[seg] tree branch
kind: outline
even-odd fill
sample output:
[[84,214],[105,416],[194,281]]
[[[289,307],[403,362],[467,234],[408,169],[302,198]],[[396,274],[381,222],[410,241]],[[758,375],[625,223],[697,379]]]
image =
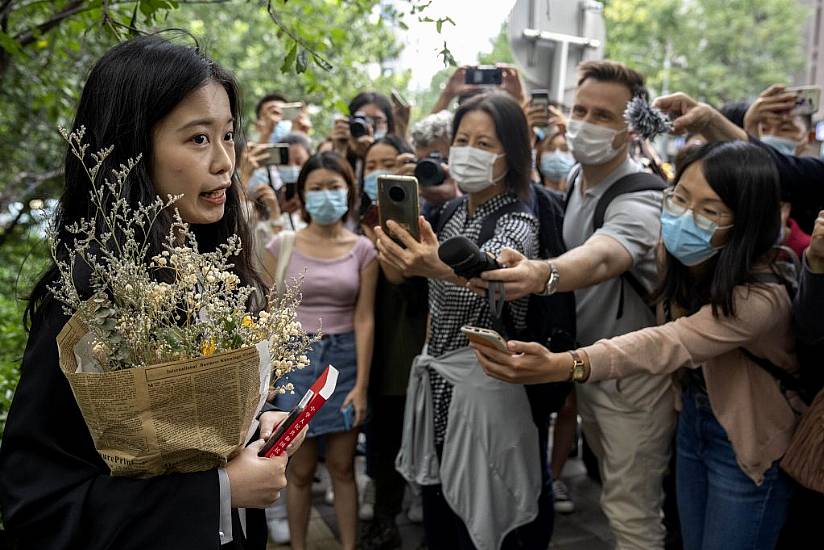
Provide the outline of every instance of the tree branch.
[[66,19],[74,15],[79,12],[84,10],[84,5],[85,0],[72,0],[65,8],[46,21],[38,25],[33,29],[21,33],[14,37],[19,46],[24,47],[30,44],[35,40],[37,35],[41,35],[46,33]]
[[314,49],[307,44],[304,39],[301,38],[285,25],[281,19],[280,16],[272,5],[272,0],[267,0],[267,10],[272,20],[278,27],[282,31],[313,57],[314,59],[322,69],[329,71],[333,69],[333,65]]

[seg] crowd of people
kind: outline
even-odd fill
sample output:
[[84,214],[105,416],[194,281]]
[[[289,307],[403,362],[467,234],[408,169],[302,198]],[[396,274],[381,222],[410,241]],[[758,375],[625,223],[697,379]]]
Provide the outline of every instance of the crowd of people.
[[[396,519],[410,499],[429,549],[547,549],[556,513],[574,513],[576,505],[561,477],[580,430],[616,548],[621,550],[813,548],[824,495],[784,472],[781,464],[803,416],[823,413],[821,358],[824,324],[824,162],[811,150],[812,120],[793,114],[795,96],[780,85],[770,86],[749,105],[717,109],[680,93],[651,99],[643,74],[610,60],[582,62],[571,105],[535,103],[515,68],[502,64],[500,85],[465,85],[466,66],[455,70],[430,114],[410,121],[410,106],[373,90],[357,94],[324,136],[315,131],[304,100],[273,92],[259,99],[247,137],[243,140],[238,86],[230,73],[196,49],[153,36],[134,39],[113,48],[91,71],[73,125],[85,126],[93,148],[114,144],[114,163],[142,152],[144,157],[130,201],[167,193],[189,196],[182,217],[196,227],[202,246],[215,248],[231,233],[247,237],[236,268],[243,281],[267,290],[303,277],[299,319],[308,332],[319,335],[306,366],[278,382],[295,388],[274,398],[261,418],[261,436],[267,436],[329,363],[341,372],[335,392],[310,425],[305,441],[287,458],[257,458],[258,441],[217,471],[134,479],[108,477],[57,364],[56,336],[67,319],[49,294],[53,269],[35,287],[28,310],[32,333],[0,452],[0,497],[6,529],[25,548],[265,548],[266,538],[304,550],[319,462],[326,468],[342,549],[392,549],[402,545]],[[626,106],[639,97],[668,114],[683,144],[667,167],[625,120]],[[389,175],[418,176],[420,215],[417,229],[378,221],[378,178]],[[465,236],[498,265],[466,279],[438,254],[443,242]],[[63,229],[84,215],[87,189],[70,154],[58,221]],[[466,340],[465,325],[498,331],[507,342],[503,349]],[[226,183],[225,206],[197,199],[214,182]],[[367,486],[359,491],[354,460],[365,454]],[[124,132],[120,120],[137,121]]]

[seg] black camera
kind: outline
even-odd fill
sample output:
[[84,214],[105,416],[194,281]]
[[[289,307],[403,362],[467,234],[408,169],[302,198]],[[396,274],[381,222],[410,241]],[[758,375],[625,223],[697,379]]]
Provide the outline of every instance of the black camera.
[[371,121],[364,115],[360,113],[357,113],[349,117],[349,126],[351,137],[358,138],[369,134],[369,130],[371,126]]
[[438,253],[440,259],[452,268],[456,275],[469,279],[479,277],[484,272],[501,268],[500,264],[488,254],[480,250],[476,243],[464,236],[460,235],[448,239],[439,246]]
[[435,151],[430,153],[427,157],[418,161],[415,168],[414,175],[418,180],[419,184],[423,187],[437,186],[442,184],[447,176],[441,164],[445,161],[439,152]]

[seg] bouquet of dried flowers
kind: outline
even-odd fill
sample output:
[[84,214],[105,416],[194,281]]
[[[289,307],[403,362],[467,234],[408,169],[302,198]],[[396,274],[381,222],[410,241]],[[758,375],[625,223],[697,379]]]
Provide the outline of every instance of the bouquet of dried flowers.
[[[232,270],[232,258],[239,254],[242,244],[236,235],[210,253],[200,251],[194,234],[175,209],[161,252],[150,258],[152,228],[180,197],[170,197],[134,207],[128,203],[124,192],[127,178],[141,158],[130,159],[100,184],[98,171],[113,148],[89,154],[95,163],[89,167],[83,127],[73,133],[60,129],[71,151],[81,162],[91,182],[92,215],[67,227],[73,242],[60,242],[53,227],[50,231],[52,252],[61,276],[50,290],[73,319],[58,339],[61,363],[98,449],[114,473],[126,475],[154,475],[171,471],[191,471],[219,465],[244,444],[271,385],[289,371],[308,365],[306,350],[315,340],[304,332],[295,315],[300,299],[300,281],[292,281],[281,294],[272,289],[265,301],[254,288],[242,285]],[[172,418],[177,412],[200,415],[195,427],[199,443],[182,445]],[[101,394],[116,388],[125,401],[110,409],[101,405]],[[214,389],[209,414],[201,414],[203,396]],[[78,271],[89,273],[85,292],[77,288]],[[153,440],[155,444],[136,451],[136,440]],[[227,404],[225,414],[214,414],[223,399]],[[226,387],[211,388],[216,380],[227,380]],[[188,409],[179,404],[187,398],[192,401]],[[123,385],[137,385],[123,394]],[[214,418],[214,427],[202,418]]]

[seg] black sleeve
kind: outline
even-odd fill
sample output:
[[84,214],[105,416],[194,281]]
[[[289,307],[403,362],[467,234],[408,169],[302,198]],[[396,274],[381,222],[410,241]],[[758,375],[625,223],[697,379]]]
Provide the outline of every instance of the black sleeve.
[[805,258],[803,264],[799,287],[795,297],[793,311],[797,337],[803,343],[809,345],[817,345],[824,344],[824,318],[821,314],[824,310],[824,274],[815,274],[810,271]]
[[22,549],[91,550],[116,548],[120,550],[157,549],[219,549],[219,484],[216,470],[189,474],[176,474],[147,479],[113,477],[97,453],[67,381],[59,368],[56,337],[68,318],[57,313],[56,306],[46,318],[33,326],[23,360],[20,379],[9,414],[0,450],[0,503],[8,536]]
[[763,148],[772,157],[778,171],[780,180],[782,199],[792,204],[792,216],[806,233],[811,233],[818,212],[824,208],[824,161],[818,158],[787,155],[753,137],[749,137],[751,142]]

